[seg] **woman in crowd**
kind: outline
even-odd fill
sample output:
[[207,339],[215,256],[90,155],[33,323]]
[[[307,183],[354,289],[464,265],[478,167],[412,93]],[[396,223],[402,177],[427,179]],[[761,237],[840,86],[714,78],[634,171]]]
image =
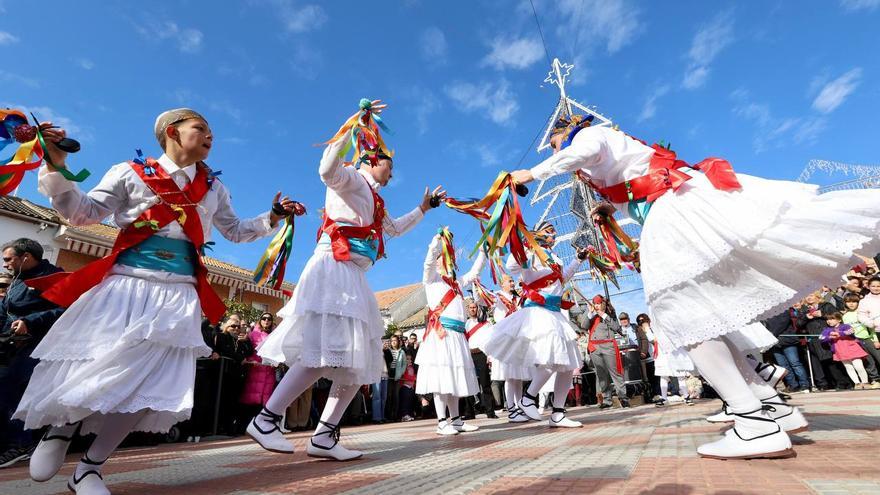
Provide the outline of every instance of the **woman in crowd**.
[[241,317],[237,314],[230,314],[220,326],[220,332],[216,335],[214,348],[221,358],[224,359],[220,402],[222,411],[226,411],[226,414],[221,414],[221,421],[220,428],[223,433],[235,435],[243,433],[244,424],[246,424],[247,416],[242,419],[239,404],[239,398],[244,381],[244,369],[243,364],[247,357],[254,353],[254,347],[242,325]]
[[[399,335],[392,335],[390,339],[388,348],[383,351],[386,366],[388,371],[387,390],[387,402],[385,406],[386,418],[392,421],[396,421],[399,417],[399,389],[400,385],[399,381],[406,368],[406,363],[405,352]],[[375,420],[376,413],[374,410],[373,415]]]
[[416,401],[415,387],[417,375],[413,361],[413,354],[408,352],[403,354],[405,355],[405,367],[399,381],[399,411],[401,415],[401,419],[406,422],[411,421],[416,417],[414,412]]
[[[243,389],[240,398],[241,409],[243,417],[252,417],[256,415],[271,395],[276,385],[276,375],[274,367],[263,363],[262,359],[254,351],[244,361],[245,376]],[[274,329],[274,319],[272,313],[264,312],[247,335],[254,349],[257,349]]]

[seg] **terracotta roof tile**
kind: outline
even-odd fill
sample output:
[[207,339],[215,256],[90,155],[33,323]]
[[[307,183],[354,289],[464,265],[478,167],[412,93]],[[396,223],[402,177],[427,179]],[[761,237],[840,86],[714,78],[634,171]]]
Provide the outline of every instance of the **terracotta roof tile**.
[[407,296],[417,289],[422,286],[421,282],[409,285],[398,287],[376,292],[376,297],[380,310],[386,310],[397,301]]
[[399,329],[406,329],[420,327],[424,327],[427,314],[428,310],[426,306],[417,312],[413,315],[398,324],[397,325]]
[[44,221],[49,221],[55,223],[63,223],[55,210],[50,208],[37,205],[20,197],[10,196],[0,196],[0,210],[4,210],[34,218]]

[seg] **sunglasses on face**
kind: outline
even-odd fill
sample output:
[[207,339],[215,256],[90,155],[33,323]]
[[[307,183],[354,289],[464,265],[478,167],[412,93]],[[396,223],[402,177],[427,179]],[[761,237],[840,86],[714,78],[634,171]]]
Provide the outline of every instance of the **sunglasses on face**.
[[242,326],[238,324],[231,324],[233,325],[228,325],[227,329],[228,328],[234,329],[238,329]]
[[0,289],[4,288],[8,288],[10,284],[6,283],[0,283]]
[[272,317],[263,317],[262,316],[261,321],[271,321],[272,319]]

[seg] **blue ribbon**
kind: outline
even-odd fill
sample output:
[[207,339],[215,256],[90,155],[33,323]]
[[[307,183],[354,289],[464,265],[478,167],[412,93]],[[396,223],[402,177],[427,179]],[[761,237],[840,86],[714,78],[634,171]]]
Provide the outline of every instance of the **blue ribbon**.
[[466,329],[465,322],[444,316],[440,316],[440,324],[447,330],[456,332],[461,333],[465,333]]

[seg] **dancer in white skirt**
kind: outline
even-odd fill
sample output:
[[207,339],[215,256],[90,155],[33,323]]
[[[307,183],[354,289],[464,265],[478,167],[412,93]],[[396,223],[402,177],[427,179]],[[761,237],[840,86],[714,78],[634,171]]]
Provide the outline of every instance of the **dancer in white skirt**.
[[[428,248],[424,264],[423,278],[429,310],[426,331],[414,362],[419,366],[416,387],[416,394],[433,394],[438,421],[437,434],[450,435],[478,430],[477,426],[464,423],[459,413],[459,398],[474,395],[480,391],[475,369],[466,337],[465,309],[462,291],[477,279],[486,261],[485,255],[481,252],[471,269],[458,279],[454,270],[454,260],[444,264],[444,233],[438,233],[432,240]],[[450,255],[454,254],[454,246],[447,246]],[[446,231],[445,235],[451,239],[451,234]]]
[[526,301],[523,307],[494,325],[493,331],[485,347],[487,355],[510,366],[525,366],[531,368],[531,384],[517,404],[527,417],[536,420],[543,419],[538,411],[538,395],[541,389],[555,371],[553,411],[549,420],[550,427],[581,427],[581,423],[565,417],[564,405],[571,382],[571,372],[582,367],[582,362],[576,341],[577,334],[561,311],[569,306],[562,298],[565,282],[572,277],[587,254],[580,250],[577,257],[563,269],[559,258],[549,250],[555,242],[556,228],[545,221],[536,228],[535,237],[546,252],[548,263],[543,263],[537,253],[528,251],[528,267],[521,267],[511,254],[505,265],[508,273],[516,277],[521,277]]
[[[290,368],[276,388],[263,409],[250,423],[245,431],[265,449],[281,453],[293,453],[293,445],[283,437],[280,428],[282,414],[292,401],[321,377],[332,380],[333,384],[319,423],[307,447],[307,455],[344,461],[361,457],[363,452],[347,449],[339,444],[339,423],[348,405],[361,385],[379,381],[383,365],[381,341],[385,328],[374,293],[367,284],[366,273],[378,259],[384,256],[384,235],[399,236],[412,229],[437,202],[435,198],[445,198],[445,192],[438,187],[431,193],[426,189],[420,205],[399,219],[388,216],[378,191],[391,180],[393,164],[391,157],[381,150],[374,161],[358,159],[362,167],[344,166],[342,154],[350,137],[346,135],[327,145],[318,170],[323,183],[327,186],[324,215],[319,241],[300,278],[291,300],[279,313],[283,321],[260,346],[257,353],[265,360],[275,363],[286,363]],[[375,101],[364,109],[379,113],[382,107]]]
[[803,428],[807,423],[796,409],[772,406],[781,402],[775,389],[759,376],[741,351],[770,346],[776,340],[758,321],[778,312],[819,284],[833,282],[848,267],[854,251],[878,252],[880,246],[876,234],[880,218],[880,196],[871,191],[852,191],[817,194],[817,186],[762,179],[732,172],[729,162],[712,157],[692,167],[703,173],[686,174],[680,169],[688,166],[666,148],[646,145],[610,127],[587,127],[587,118],[560,119],[551,141],[555,154],[530,170],[515,171],[512,178],[521,183],[575,171],[609,201],[643,224],[640,240],[642,279],[655,333],[670,343],[670,354],[688,352],[700,374],[716,388],[735,417],[734,427],[718,440],[698,447],[701,456],[723,458],[780,457],[794,455],[786,429]]
[[[491,380],[504,381],[505,405],[508,412],[508,421],[512,423],[528,422],[529,419],[518,406],[523,394],[523,382],[531,379],[531,367],[523,366],[513,366],[505,363],[494,357],[490,356],[491,362]],[[514,289],[515,283],[511,275],[503,274],[501,280],[501,289],[495,292],[496,300],[493,311],[493,318],[496,324],[512,314],[519,308],[520,298]]]
[[[52,284],[42,295],[68,308],[32,354],[39,362],[14,417],[23,420],[29,430],[51,425],[30,459],[31,477],[44,482],[59,472],[74,431],[98,434],[68,481],[68,488],[79,494],[107,494],[100,467],[131,431],[166,432],[176,423],[189,418],[192,409],[196,358],[211,354],[200,333],[202,312],[216,323],[226,309],[211,288],[199,254],[210,235],[212,225],[232,242],[249,242],[270,234],[277,222],[295,208],[294,202],[276,197],[273,211],[249,220],[239,219],[231,208],[229,191],[204,164],[214,139],[207,123],[199,114],[186,108],[163,112],[155,122],[155,136],[165,152],[159,159],[121,163],[110,169],[97,186],[87,194],[46,166],[39,171],[39,188],[57,210],[74,225],[98,224],[110,215],[121,229],[111,254]],[[63,166],[66,156],[52,144],[65,135],[61,129],[45,130],[51,160]]]

